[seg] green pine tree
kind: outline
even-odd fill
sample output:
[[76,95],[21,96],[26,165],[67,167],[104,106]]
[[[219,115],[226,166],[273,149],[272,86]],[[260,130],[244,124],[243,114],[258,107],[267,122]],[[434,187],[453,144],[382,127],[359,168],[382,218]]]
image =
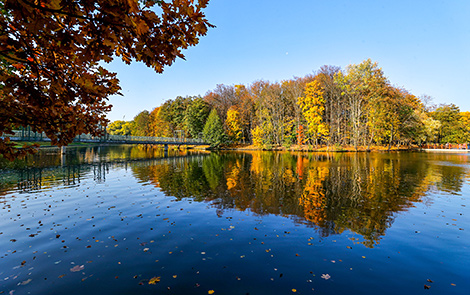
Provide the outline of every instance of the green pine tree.
[[226,135],[223,128],[223,125],[217,113],[216,109],[212,109],[207,120],[203,130],[203,137],[204,141],[208,143],[213,147],[217,147],[226,141]]

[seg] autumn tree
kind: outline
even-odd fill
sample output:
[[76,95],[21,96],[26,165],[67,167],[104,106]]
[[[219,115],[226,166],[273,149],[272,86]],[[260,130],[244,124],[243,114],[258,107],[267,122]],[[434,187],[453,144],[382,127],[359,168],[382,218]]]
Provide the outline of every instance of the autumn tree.
[[149,111],[145,110],[137,114],[133,119],[134,124],[133,126],[132,135],[137,136],[151,136],[150,122],[150,115]]
[[220,118],[222,121],[222,123],[225,122],[227,111],[230,107],[238,103],[236,94],[234,86],[230,86],[222,84],[218,84],[214,90],[209,92],[204,96],[204,100],[211,105],[211,107],[216,109]]
[[435,142],[438,134],[439,129],[441,125],[439,121],[434,119],[424,110],[414,110],[415,115],[420,126],[416,130],[415,136],[414,138],[416,142],[420,145],[423,143],[430,143]]
[[[315,78],[320,84],[323,91],[323,97],[325,101],[325,107],[324,118],[325,122],[329,127],[328,145],[333,144],[343,145],[347,137],[347,121],[348,105],[345,101],[344,96],[341,95],[341,89],[334,79],[335,75],[340,71],[340,67],[324,65],[320,69],[315,76]],[[300,97],[301,95],[296,96]]]
[[112,122],[107,126],[107,132],[112,135],[121,135],[121,131],[124,125],[125,123],[126,125],[126,121],[121,120],[117,120]]
[[351,126],[351,136],[352,142],[356,149],[361,144],[366,145],[373,139],[374,135],[368,132],[368,123],[371,119],[372,112],[370,112],[370,106],[376,103],[382,99],[384,90],[389,83],[387,78],[385,77],[381,68],[379,68],[377,63],[367,59],[361,63],[347,66],[345,73],[339,71],[335,76],[335,82],[339,85],[345,100],[348,105],[348,113]]
[[360,92],[354,84],[351,76],[340,71],[334,77],[336,85],[337,83],[342,90],[341,94],[344,98],[344,100],[347,104],[348,112],[347,110],[348,122],[348,132],[347,136],[349,140],[354,146],[357,149],[360,143],[361,137],[363,136],[362,119],[364,115],[365,107],[365,102]]
[[419,98],[409,92],[405,89],[399,88],[401,95],[401,103],[399,109],[399,119],[400,123],[397,125],[398,129],[398,135],[396,139],[399,144],[404,144],[408,145],[414,142],[419,144],[419,135],[425,127],[425,123],[422,119],[421,113],[425,113],[425,107]]
[[283,117],[283,144],[287,146],[298,142],[296,134],[300,131],[299,129],[302,124],[301,120],[302,116],[300,107],[298,104],[298,97],[302,96],[307,83],[313,81],[314,75],[308,75],[302,78],[296,77],[289,80],[285,80],[281,82],[281,92],[282,108],[280,111]]
[[461,120],[460,111],[459,107],[454,104],[443,104],[438,107],[435,111],[431,113],[432,118],[440,122],[440,127],[438,133],[438,141],[441,143],[461,143],[464,141],[463,134],[463,129],[461,125]]
[[226,127],[227,125],[227,134],[229,138],[229,139],[235,142],[239,142],[241,140],[242,136],[242,126],[240,113],[235,107],[231,107],[227,112]]
[[312,136],[316,147],[319,139],[326,138],[329,133],[329,128],[323,119],[325,100],[323,96],[323,91],[321,88],[319,81],[315,80],[315,81],[308,83],[306,87],[304,96],[298,98],[298,103],[301,108],[303,116],[307,122],[307,133]]
[[285,125],[284,125],[286,106],[284,98],[282,94],[282,86],[278,83],[271,83],[264,81],[256,81],[251,86],[251,90],[254,96],[257,98],[255,102],[255,111],[257,122],[257,126],[262,129],[262,132],[266,138],[265,139],[265,143],[271,145],[279,145],[283,143],[285,133],[284,131]]
[[70,143],[76,135],[83,133],[100,134],[107,121],[105,114],[112,108],[107,102],[108,96],[120,93],[119,82],[115,74],[105,69],[102,62],[111,62],[116,55],[129,65],[133,61],[141,62],[160,73],[178,57],[183,58],[182,50],[197,44],[200,37],[205,35],[210,25],[202,12],[209,0],[187,1],[120,0],[114,1],[99,0],[95,1],[79,0],[45,1],[19,0],[5,0],[0,3],[0,154],[10,159],[23,155],[29,150],[15,150],[8,137],[14,128],[29,126],[32,131],[45,132],[52,144],[61,146]]
[[253,125],[255,119],[254,98],[248,87],[244,85],[235,85],[235,89],[236,101],[239,103],[236,105],[240,115],[240,122],[242,130],[241,138],[244,143],[251,141],[251,129]]
[[112,122],[108,125],[107,132],[111,135],[123,135],[128,136],[133,135],[134,129],[135,131],[134,121],[126,121],[119,120]]
[[183,97],[179,96],[174,99],[167,100],[161,107],[160,111],[160,115],[162,119],[169,123],[170,134],[175,135],[173,134],[177,131],[183,130],[187,131],[185,121],[185,113],[187,108],[190,104],[193,98],[189,97]]
[[422,124],[421,117],[416,111],[422,110],[425,107],[420,103],[419,99],[405,90],[388,85],[380,98],[372,100],[369,118],[368,122],[377,143],[384,141],[388,141],[388,150],[390,150],[393,143],[398,140],[409,143],[417,137]]
[[470,142],[470,112],[466,111],[468,112],[461,112],[460,115],[460,122],[459,122],[462,127],[462,134],[463,132],[462,138],[463,142]]
[[165,120],[164,119],[161,111],[162,107],[158,107],[154,108],[150,114],[150,124],[151,136],[160,137],[169,137],[173,136],[170,129],[170,123]]
[[261,126],[257,126],[251,130],[251,134],[252,140],[254,145],[258,147],[264,147],[264,146],[266,143],[266,136],[265,136],[263,128],[259,127]]

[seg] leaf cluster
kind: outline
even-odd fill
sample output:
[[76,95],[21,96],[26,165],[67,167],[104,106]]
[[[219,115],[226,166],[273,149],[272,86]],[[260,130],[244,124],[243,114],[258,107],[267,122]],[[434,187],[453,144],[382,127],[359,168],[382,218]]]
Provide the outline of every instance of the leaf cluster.
[[[85,132],[100,136],[107,121],[105,114],[112,108],[107,102],[109,95],[119,94],[120,86],[115,74],[102,67],[102,61],[110,63],[116,55],[128,64],[132,61],[142,62],[160,73],[177,58],[184,58],[181,50],[197,44],[199,39],[212,26],[206,19],[203,11],[209,0],[189,1],[159,1],[119,0],[115,1],[101,0],[54,0],[48,1],[26,0],[6,0],[1,3],[0,28],[0,137],[7,135],[14,128],[30,126],[32,131],[45,132],[54,145],[65,145],[71,142],[75,136]],[[0,154],[10,158],[18,156],[5,139],[0,138]]]

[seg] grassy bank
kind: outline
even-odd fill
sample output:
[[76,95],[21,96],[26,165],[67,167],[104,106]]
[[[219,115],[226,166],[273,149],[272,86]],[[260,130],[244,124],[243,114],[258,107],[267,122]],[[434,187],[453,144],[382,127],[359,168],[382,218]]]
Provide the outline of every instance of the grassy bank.
[[[221,147],[222,150],[254,150],[277,151],[283,151],[306,152],[388,152],[388,146],[371,146],[368,148],[364,146],[361,146],[356,149],[354,146],[320,146],[316,147],[311,145],[302,145],[280,146],[269,146],[261,147],[253,145],[243,144],[232,144]],[[389,151],[407,151],[418,150],[419,148],[415,146],[393,146]]]
[[[253,151],[282,151],[305,152],[388,152],[388,146],[372,146],[368,148],[361,146],[357,150],[352,146],[320,146],[316,147],[311,145],[271,146],[258,147],[260,146],[246,144],[231,144],[227,145],[223,145],[218,149],[222,150],[237,150],[244,151],[242,150]],[[58,147],[50,144],[50,142],[15,142],[15,148],[21,148],[25,145],[30,145],[35,144],[39,145],[39,148],[58,148]],[[205,150],[211,148],[208,146],[179,145],[181,146],[169,146],[170,149],[186,150],[188,149]],[[110,144],[95,143],[73,142],[66,147],[90,147],[108,145]],[[418,150],[419,148],[415,146],[393,146],[389,151],[407,151]]]

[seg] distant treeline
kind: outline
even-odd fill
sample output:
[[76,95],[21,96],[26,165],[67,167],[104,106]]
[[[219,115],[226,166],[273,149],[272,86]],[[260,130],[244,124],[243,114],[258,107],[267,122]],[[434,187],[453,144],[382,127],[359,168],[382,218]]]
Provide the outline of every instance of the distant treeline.
[[392,85],[377,63],[369,59],[359,64],[350,65],[344,70],[334,66],[323,66],[315,74],[274,83],[262,80],[256,81],[249,85],[218,85],[204,96],[180,97],[168,100],[151,111],[142,111],[131,121],[115,121],[108,125],[108,132],[112,134],[166,137],[180,136],[191,137],[202,137],[214,145],[225,143],[248,143],[263,147],[302,145],[314,145],[366,147],[373,145],[402,145],[432,143],[464,143],[470,141],[470,112],[460,112],[459,107],[453,104],[433,105],[429,96],[418,97],[403,88]]

